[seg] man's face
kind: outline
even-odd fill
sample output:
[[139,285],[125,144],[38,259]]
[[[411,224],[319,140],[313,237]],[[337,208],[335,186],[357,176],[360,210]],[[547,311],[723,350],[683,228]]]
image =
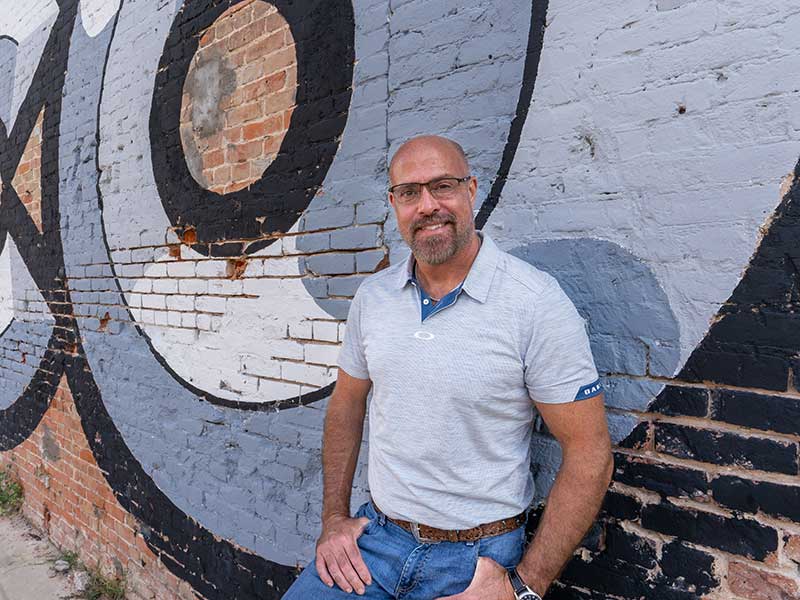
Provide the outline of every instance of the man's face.
[[[395,210],[400,233],[411,249],[416,259],[426,263],[436,265],[444,263],[469,244],[475,233],[474,221],[472,212],[477,188],[475,177],[466,182],[458,184],[454,194],[446,199],[435,199],[424,186],[417,202],[409,205],[402,205],[391,192],[388,197]],[[462,178],[468,175],[468,167],[456,151],[445,144],[433,142],[411,142],[407,147],[400,150],[392,165],[391,174],[391,185],[426,182],[445,177]]]

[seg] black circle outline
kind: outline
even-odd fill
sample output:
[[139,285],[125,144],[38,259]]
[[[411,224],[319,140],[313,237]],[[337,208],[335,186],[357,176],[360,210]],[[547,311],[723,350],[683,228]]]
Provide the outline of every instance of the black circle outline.
[[178,231],[191,227],[197,238],[189,243],[198,252],[207,256],[226,257],[252,253],[273,243],[278,237],[264,237],[286,232],[297,220],[317,193],[331,165],[347,120],[352,93],[352,80],[355,61],[354,33],[355,25],[352,4],[349,0],[313,0],[307,3],[288,0],[270,0],[288,23],[295,41],[297,72],[296,106],[277,155],[259,180],[244,189],[223,195],[205,189],[192,176],[187,165],[179,128],[184,84],[203,32],[226,10],[246,0],[200,0],[184,4],[173,21],[158,67],[149,120],[153,171],[160,198],[168,218]]

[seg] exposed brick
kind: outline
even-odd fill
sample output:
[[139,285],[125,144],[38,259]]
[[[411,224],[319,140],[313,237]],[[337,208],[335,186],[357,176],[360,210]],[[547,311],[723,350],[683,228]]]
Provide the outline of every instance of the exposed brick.
[[728,569],[727,581],[730,591],[736,595],[749,600],[796,600],[800,599],[797,583],[787,577],[756,568],[738,561],[730,561]]

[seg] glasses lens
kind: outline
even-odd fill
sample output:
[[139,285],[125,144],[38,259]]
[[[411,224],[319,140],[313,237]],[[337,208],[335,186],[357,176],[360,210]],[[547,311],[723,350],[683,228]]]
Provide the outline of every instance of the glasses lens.
[[415,183],[411,183],[407,184],[403,184],[393,187],[393,193],[396,199],[401,203],[410,203],[415,201],[419,198],[421,186]]
[[429,189],[434,197],[439,198],[446,198],[452,196],[455,192],[459,182],[458,179],[452,178],[444,178],[429,183]]

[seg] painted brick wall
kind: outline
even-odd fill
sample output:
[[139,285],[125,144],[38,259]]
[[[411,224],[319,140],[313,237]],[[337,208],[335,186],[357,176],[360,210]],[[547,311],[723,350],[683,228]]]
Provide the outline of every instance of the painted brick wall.
[[[800,598],[800,426],[798,289],[800,100],[794,78],[800,67],[800,12],[791,1],[636,0],[364,1],[162,0],[155,1],[36,0],[23,7],[0,0],[0,461],[16,471],[26,490],[25,513],[61,546],[112,573],[126,573],[132,598],[278,598],[312,557],[320,522],[322,425],[350,300],[364,277],[404,258],[406,252],[385,199],[387,157],[410,135],[432,132],[449,135],[464,145],[480,185],[477,224],[507,251],[556,276],[587,321],[596,359],[607,389],[608,416],[616,447],[616,474],[602,514],[548,599],[634,598],[735,600]],[[560,463],[559,448],[537,420],[532,451],[537,506],[544,500]],[[354,484],[353,507],[367,497],[365,442]]]

